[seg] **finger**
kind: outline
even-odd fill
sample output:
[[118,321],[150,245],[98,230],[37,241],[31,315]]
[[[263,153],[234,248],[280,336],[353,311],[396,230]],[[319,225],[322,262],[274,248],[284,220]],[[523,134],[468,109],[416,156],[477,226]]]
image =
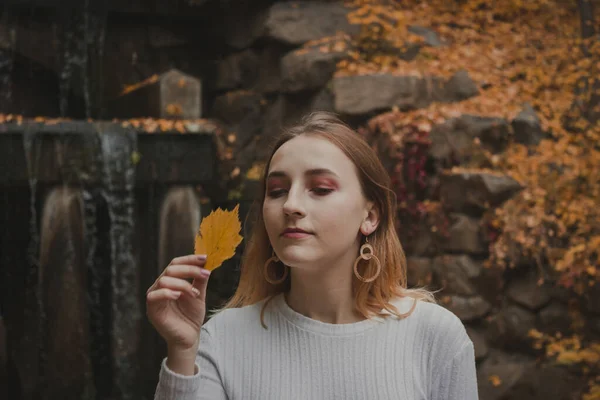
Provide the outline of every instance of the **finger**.
[[149,289],[148,287],[147,294],[151,291],[156,289],[158,280],[165,276],[183,279],[188,279],[192,280],[196,278],[204,278],[203,268],[199,266],[195,265],[169,265],[160,275],[155,281]]
[[195,265],[202,266],[205,264],[207,256],[205,255],[188,255],[184,256],[175,258],[171,261],[169,265],[176,265],[180,264]]
[[157,288],[165,288],[177,291],[185,292],[194,297],[196,297],[200,294],[198,290],[192,286],[192,284],[185,280],[178,278],[167,276],[163,276],[157,280]]
[[201,271],[207,271],[203,267],[195,265],[170,265],[164,270],[161,276],[169,276],[178,278],[187,279],[201,278],[205,276],[205,272]]
[[211,272],[205,269],[201,269],[202,276],[199,278],[195,278],[192,283],[192,285],[197,291],[198,289],[199,294],[198,298],[204,300],[206,296],[206,291]]
[[166,288],[162,288],[156,290],[150,291],[147,295],[147,303],[154,302],[164,300],[177,300],[181,296],[182,292],[173,290]]

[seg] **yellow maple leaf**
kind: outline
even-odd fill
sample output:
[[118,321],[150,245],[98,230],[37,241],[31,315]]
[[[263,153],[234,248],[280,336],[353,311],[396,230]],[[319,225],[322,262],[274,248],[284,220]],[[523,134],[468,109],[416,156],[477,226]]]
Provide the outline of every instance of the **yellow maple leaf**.
[[217,268],[226,260],[230,258],[235,254],[235,250],[241,242],[243,238],[239,233],[241,229],[241,223],[239,219],[239,204],[231,211],[223,210],[219,208],[211,212],[207,217],[203,218],[198,232],[195,239],[195,254],[207,254],[207,260],[204,268],[211,271]]

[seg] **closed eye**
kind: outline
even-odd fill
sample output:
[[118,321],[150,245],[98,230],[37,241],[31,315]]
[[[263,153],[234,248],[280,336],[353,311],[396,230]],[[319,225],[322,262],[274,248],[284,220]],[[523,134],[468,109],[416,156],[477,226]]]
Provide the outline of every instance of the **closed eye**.
[[268,192],[268,196],[272,198],[277,198],[283,195],[286,191],[283,189],[276,189],[278,190],[273,190]]
[[315,188],[311,190],[315,193],[315,194],[323,196],[328,194],[332,192],[333,190],[334,189],[324,188]]

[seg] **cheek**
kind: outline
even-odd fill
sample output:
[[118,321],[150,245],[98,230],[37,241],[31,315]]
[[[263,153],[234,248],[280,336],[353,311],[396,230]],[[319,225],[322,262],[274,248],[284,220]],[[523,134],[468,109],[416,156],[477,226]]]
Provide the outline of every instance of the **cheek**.
[[353,239],[360,225],[360,219],[361,209],[357,206],[343,198],[341,201],[337,201],[329,207],[322,207],[312,211],[319,215],[315,218],[319,225],[320,231],[326,233],[330,240],[338,242]]
[[262,209],[263,213],[263,218],[267,232],[271,233],[272,230],[276,229],[277,220],[276,216],[275,207],[272,205],[265,202]]

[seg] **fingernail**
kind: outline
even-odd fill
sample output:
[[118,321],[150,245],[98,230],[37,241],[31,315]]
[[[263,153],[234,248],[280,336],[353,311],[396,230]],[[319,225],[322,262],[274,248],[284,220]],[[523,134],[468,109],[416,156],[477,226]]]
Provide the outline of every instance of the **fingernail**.
[[201,255],[198,255],[197,258],[201,261],[205,261],[207,259],[207,255],[203,255],[205,254]]
[[205,269],[201,269],[201,274],[206,278],[208,278],[209,277],[211,273],[210,271]]
[[200,296],[200,292],[197,288],[193,287],[192,287],[191,291],[194,293],[195,297],[196,297]]

